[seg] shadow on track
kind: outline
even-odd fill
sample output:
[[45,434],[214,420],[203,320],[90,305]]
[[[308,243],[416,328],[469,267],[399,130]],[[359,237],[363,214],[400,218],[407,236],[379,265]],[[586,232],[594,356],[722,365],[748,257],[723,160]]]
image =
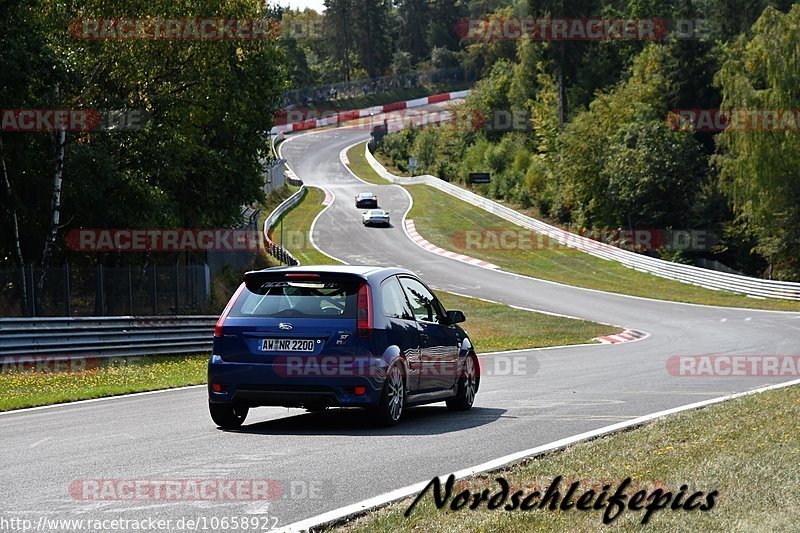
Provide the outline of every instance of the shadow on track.
[[468,412],[451,412],[444,406],[434,405],[408,408],[404,411],[402,421],[395,427],[376,427],[365,410],[359,409],[343,409],[335,408],[319,413],[308,413],[285,417],[243,426],[239,429],[231,432],[270,435],[284,435],[288,434],[307,435],[356,435],[361,436],[414,435],[433,435],[465,430],[485,425],[494,422],[506,413],[506,409],[474,407]]

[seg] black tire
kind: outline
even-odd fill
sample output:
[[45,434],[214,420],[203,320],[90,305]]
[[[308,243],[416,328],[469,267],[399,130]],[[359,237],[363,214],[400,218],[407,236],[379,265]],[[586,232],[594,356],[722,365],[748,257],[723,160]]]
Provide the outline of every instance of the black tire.
[[465,411],[472,408],[479,385],[480,380],[479,369],[479,364],[477,358],[474,354],[470,354],[466,358],[463,369],[458,381],[458,387],[456,396],[445,401],[448,407],[451,411]]
[[235,429],[240,427],[244,421],[249,411],[249,407],[245,406],[229,404],[230,403],[213,403],[209,402],[209,409],[212,420],[222,429]]
[[310,413],[317,413],[326,411],[329,407],[322,402],[313,402],[303,406],[306,411]]
[[378,405],[372,409],[372,413],[375,423],[381,426],[387,427],[396,426],[402,416],[405,405],[406,396],[405,381],[403,373],[398,365],[394,365],[387,371],[383,389]]

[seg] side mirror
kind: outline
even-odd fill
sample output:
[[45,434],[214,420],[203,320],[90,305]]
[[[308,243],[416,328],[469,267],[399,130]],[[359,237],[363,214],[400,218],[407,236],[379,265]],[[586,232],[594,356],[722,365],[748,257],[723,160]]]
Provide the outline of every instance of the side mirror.
[[466,317],[462,311],[454,310],[450,310],[452,311],[447,311],[447,318],[450,325],[455,324],[462,323],[466,321]]

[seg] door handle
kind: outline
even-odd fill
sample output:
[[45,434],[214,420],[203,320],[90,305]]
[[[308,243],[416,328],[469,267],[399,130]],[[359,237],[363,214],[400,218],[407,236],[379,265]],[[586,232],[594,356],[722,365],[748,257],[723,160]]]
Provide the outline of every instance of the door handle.
[[427,334],[421,333],[419,337],[421,342],[427,342],[429,338],[429,337]]

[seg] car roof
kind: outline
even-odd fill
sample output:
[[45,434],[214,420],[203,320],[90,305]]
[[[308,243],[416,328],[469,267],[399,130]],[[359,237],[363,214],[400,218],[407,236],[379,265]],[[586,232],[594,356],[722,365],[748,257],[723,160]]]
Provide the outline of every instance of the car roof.
[[371,197],[375,195],[374,194],[370,192],[361,192],[363,193],[359,193],[358,196],[367,197],[367,196]]

